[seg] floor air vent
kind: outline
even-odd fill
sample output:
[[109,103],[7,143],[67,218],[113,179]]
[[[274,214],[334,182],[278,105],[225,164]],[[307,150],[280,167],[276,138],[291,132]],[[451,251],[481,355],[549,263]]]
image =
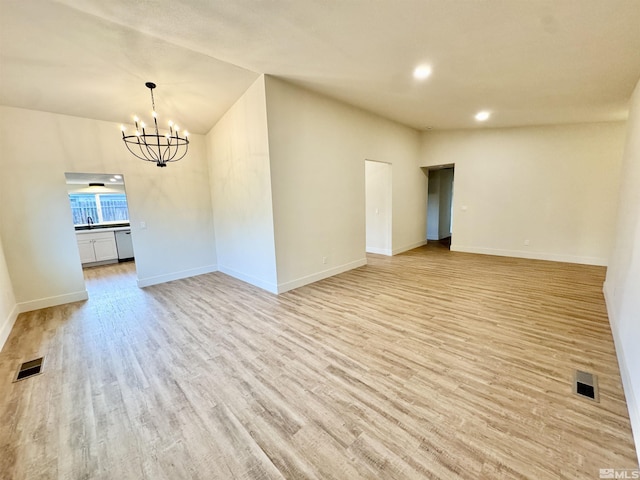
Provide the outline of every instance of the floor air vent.
[[597,402],[599,401],[597,378],[596,376],[590,373],[577,370],[575,373],[574,385],[573,389],[575,394]]
[[22,380],[42,373],[42,371],[44,356],[36,359],[23,363],[20,367],[15,380],[16,381]]

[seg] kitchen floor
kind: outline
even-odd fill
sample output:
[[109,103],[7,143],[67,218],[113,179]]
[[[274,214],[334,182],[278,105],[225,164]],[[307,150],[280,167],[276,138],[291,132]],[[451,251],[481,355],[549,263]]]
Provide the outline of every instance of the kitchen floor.
[[124,262],[87,268],[83,269],[86,287],[90,297],[94,297],[110,296],[120,291],[129,289],[137,286],[137,279],[136,266],[134,261]]

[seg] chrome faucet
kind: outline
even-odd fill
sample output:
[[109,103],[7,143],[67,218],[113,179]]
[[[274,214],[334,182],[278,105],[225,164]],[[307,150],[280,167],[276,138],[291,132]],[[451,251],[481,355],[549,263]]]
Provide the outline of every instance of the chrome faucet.
[[87,223],[90,230],[94,224],[94,222],[91,216],[88,216],[87,219]]

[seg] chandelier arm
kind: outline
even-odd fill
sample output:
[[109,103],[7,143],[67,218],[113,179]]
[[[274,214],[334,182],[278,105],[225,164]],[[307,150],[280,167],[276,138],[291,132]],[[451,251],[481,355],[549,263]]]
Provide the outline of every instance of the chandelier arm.
[[172,149],[168,149],[168,156],[167,161],[173,161],[180,148],[180,146],[177,142],[175,145],[172,145]]
[[[146,141],[146,138],[142,138],[142,142],[140,145],[140,151],[141,149],[143,155],[149,159],[149,161],[155,161],[159,160],[157,155]],[[148,156],[145,154],[143,148],[142,150],[142,146],[143,144],[148,154]]]
[[184,157],[188,151],[189,146],[189,142],[187,138],[185,144],[185,149],[181,156],[178,158],[173,161],[177,161]]
[[154,151],[150,149],[146,139],[147,135],[143,133],[143,135],[138,136],[138,140],[139,141],[135,142],[140,150],[140,154],[149,162],[156,162],[156,156]]
[[[164,145],[161,141],[159,151],[156,144],[153,143],[154,134],[146,134],[138,136],[127,136],[123,138],[129,151],[139,158],[148,161],[155,162],[159,161],[163,162],[172,161],[177,161],[185,156],[188,151],[189,142],[187,138],[179,137],[171,137]],[[136,153],[128,144],[136,145],[140,151],[140,154]],[[184,152],[181,153],[181,147],[185,147]],[[153,140],[148,144],[147,139]]]
[[166,154],[167,146],[163,144],[158,149],[159,161],[164,162],[166,161]]
[[129,145],[131,143],[137,143],[135,142],[130,142],[125,140],[125,144],[130,153],[131,153],[139,159],[143,160],[144,161],[153,161],[143,156],[138,155]]
[[185,150],[180,157],[176,158],[174,158],[171,160],[169,161],[175,162],[180,160],[187,154],[188,150],[188,142],[184,145],[186,145]]
[[144,147],[142,146],[147,147],[146,142],[142,141],[141,143],[139,140],[138,145],[138,147],[142,155],[149,161],[151,161],[150,155],[148,151],[146,153]]
[[[176,142],[176,144],[171,146],[167,148],[166,155],[167,153],[166,161],[169,161],[167,162],[173,161],[173,159],[176,155],[179,149],[179,143]],[[173,147],[174,147],[172,151],[171,147]]]
[[[153,155],[153,151],[149,154],[145,153],[145,149],[142,148],[142,146],[140,146],[140,149],[143,155],[148,160],[146,161],[154,162],[156,161]],[[148,147],[145,145],[147,151],[148,151]]]
[[[166,153],[169,148],[170,150],[171,145],[170,144],[168,140],[165,144],[164,142],[160,147],[159,143],[158,149],[162,162],[166,162]],[[160,141],[159,137],[158,139],[158,143]]]
[[162,148],[160,157],[162,162],[166,162],[167,160],[167,151],[170,150],[170,146],[168,145],[163,145],[163,148]]
[[[188,150],[188,146],[189,142],[187,138],[184,138],[175,136],[168,139],[167,144],[162,156],[164,161],[168,162],[177,161],[184,157]],[[180,151],[182,146],[186,147],[184,153],[177,158],[176,157]]]

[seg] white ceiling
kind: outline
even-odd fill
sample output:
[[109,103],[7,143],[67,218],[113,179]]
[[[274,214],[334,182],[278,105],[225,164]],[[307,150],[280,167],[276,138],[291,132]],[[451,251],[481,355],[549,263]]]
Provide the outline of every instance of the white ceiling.
[[[481,108],[493,111],[488,127],[618,120],[626,117],[628,99],[640,75],[640,0],[233,0],[192,0],[188,2],[162,0],[1,0],[0,104],[126,123],[132,113],[147,114],[150,100],[144,81],[157,82],[156,103],[161,119],[172,117],[194,133],[206,133],[260,73],[272,74],[416,128],[469,128],[477,125],[472,116]],[[410,73],[419,62],[432,65],[434,74],[424,82],[416,82]]]

